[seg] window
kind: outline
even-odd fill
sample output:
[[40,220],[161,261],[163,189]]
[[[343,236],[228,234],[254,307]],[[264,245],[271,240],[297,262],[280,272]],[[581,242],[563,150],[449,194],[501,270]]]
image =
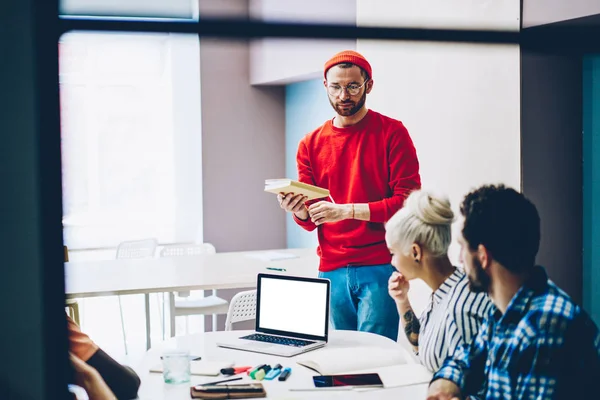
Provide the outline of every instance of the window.
[[153,237],[164,243],[202,240],[200,88],[199,43],[196,35],[156,34],[91,33],[73,32],[63,35],[60,42],[60,79],[63,180],[63,219],[65,242],[70,249],[113,247],[122,241]]

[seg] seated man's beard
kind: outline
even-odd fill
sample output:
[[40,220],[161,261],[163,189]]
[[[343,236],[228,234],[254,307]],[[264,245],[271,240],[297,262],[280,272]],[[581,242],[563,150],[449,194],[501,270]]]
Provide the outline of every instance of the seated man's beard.
[[471,291],[478,293],[488,293],[490,287],[491,281],[489,276],[485,272],[482,267],[481,263],[475,257],[473,260],[473,267],[468,275],[469,285]]

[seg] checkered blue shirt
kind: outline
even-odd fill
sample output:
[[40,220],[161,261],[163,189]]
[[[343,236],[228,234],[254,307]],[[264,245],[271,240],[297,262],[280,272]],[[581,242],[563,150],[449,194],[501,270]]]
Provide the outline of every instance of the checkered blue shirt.
[[494,307],[482,325],[477,336],[469,346],[460,347],[451,357],[447,358],[438,372],[434,375],[433,380],[444,378],[452,381],[460,387],[463,395],[477,398],[477,393],[485,393],[485,399],[554,399],[597,398],[599,392],[597,388],[600,383],[600,332],[585,312],[548,278],[543,267],[536,267],[531,276],[510,302],[504,315]]

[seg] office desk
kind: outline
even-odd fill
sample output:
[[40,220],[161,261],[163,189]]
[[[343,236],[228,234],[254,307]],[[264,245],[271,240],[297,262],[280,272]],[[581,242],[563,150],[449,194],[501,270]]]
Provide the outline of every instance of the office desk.
[[[292,254],[298,258],[269,261],[264,261],[251,256],[266,253],[262,251],[240,252],[229,252],[191,256],[169,257],[142,259],[121,259],[65,263],[66,298],[78,298],[117,295],[188,291],[256,287],[256,275],[261,272],[311,277],[317,277],[319,260],[314,249],[286,249],[273,251]],[[266,267],[285,268],[285,272],[267,270]]]
[[[292,367],[292,373],[287,381],[262,381],[269,398],[294,399],[315,398],[374,399],[382,400],[389,399],[425,399],[428,384],[418,384],[409,386],[361,391],[290,391],[289,388],[313,388],[312,377],[316,372],[296,364],[296,360],[307,358],[316,353],[330,348],[346,348],[350,351],[357,346],[368,346],[387,349],[391,351],[406,352],[400,345],[382,336],[364,332],[330,331],[330,339],[327,347],[292,357],[280,357],[257,353],[222,348],[215,346],[217,341],[250,333],[250,331],[230,331],[212,332],[172,338],[153,347],[147,352],[143,361],[136,369],[142,381],[138,397],[143,400],[190,399],[189,389],[190,385],[221,380],[227,377],[192,376],[190,384],[170,385],[164,383],[162,374],[148,372],[151,367],[160,363],[160,356],[163,350],[176,348],[189,350],[191,354],[201,356],[206,360],[219,360],[235,362],[235,365],[256,365],[266,363],[272,365],[279,363],[286,367]],[[415,368],[415,365],[396,366],[370,370],[369,372],[380,372],[385,369],[387,375],[394,372],[393,368]],[[245,382],[250,379],[244,374],[244,380],[232,382],[232,384]]]

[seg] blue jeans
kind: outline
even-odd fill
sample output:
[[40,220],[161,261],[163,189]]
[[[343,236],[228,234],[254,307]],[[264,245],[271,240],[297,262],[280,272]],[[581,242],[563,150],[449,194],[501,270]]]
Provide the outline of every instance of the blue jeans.
[[335,330],[354,330],[365,331],[385,336],[397,342],[399,323],[399,315],[395,303],[388,293],[388,280],[394,270],[391,264],[370,266],[347,266],[328,272],[319,272],[319,277],[331,280],[330,320]]

